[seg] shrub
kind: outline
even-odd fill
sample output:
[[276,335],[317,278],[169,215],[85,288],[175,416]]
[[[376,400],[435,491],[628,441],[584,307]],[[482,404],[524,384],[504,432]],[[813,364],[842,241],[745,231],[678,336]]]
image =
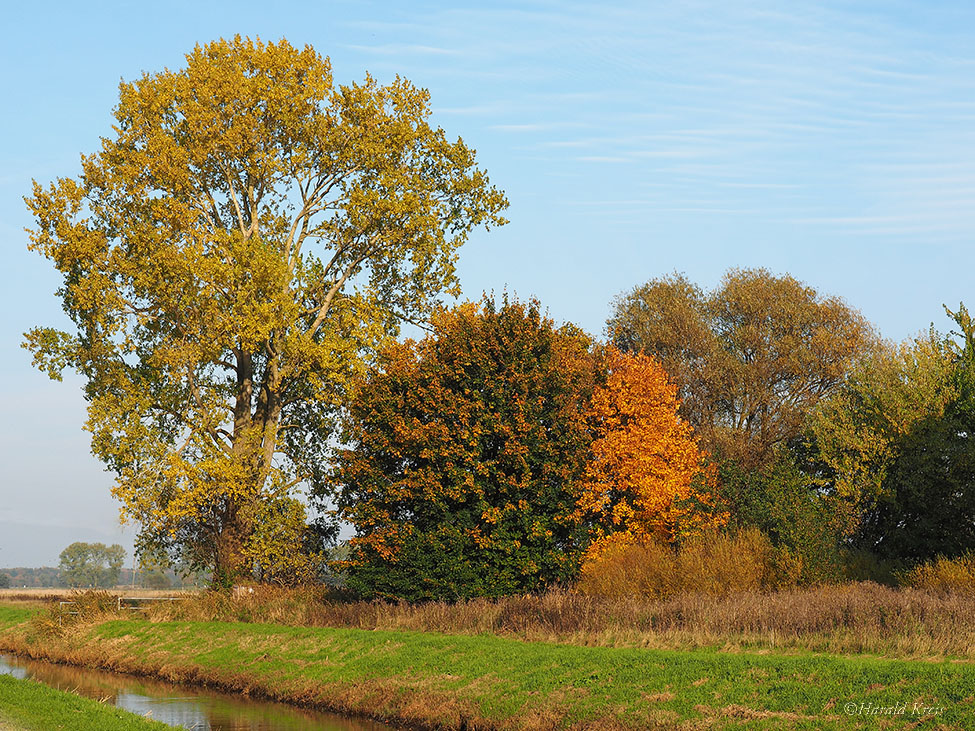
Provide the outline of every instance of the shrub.
[[760,590],[788,582],[788,573],[784,576],[778,564],[776,552],[766,536],[753,527],[734,534],[715,534],[692,537],[676,549],[657,543],[630,544],[605,553],[598,560],[584,566],[578,589],[585,594],[616,597],[627,596],[665,597],[685,593],[719,595]]
[[939,557],[927,562],[918,565],[902,574],[902,583],[921,589],[946,593],[975,594],[975,554],[969,553],[956,558]]
[[368,376],[357,382],[345,422],[345,439],[351,448],[339,450],[332,480],[339,517],[356,527],[347,562],[332,562],[338,570],[345,569],[348,589],[365,598],[441,600],[520,593],[571,580],[576,575],[583,545],[575,516],[575,486],[585,465],[591,440],[588,425],[589,399],[599,376],[600,360],[591,340],[571,324],[558,328],[535,301],[525,304],[505,300],[500,308],[487,298],[481,306],[468,304],[440,312],[432,319],[433,333],[421,341],[391,344]]
[[861,549],[843,551],[841,555],[843,573],[843,577],[848,580],[858,582],[867,581],[893,587],[903,583],[898,577],[903,575],[903,562],[882,558],[871,552]]

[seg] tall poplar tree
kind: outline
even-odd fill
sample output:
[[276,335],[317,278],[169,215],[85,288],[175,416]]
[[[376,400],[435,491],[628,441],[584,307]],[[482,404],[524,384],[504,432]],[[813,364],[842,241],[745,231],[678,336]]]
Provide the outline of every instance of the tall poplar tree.
[[[456,292],[455,252],[475,226],[502,225],[506,200],[475,164],[474,151],[429,124],[429,93],[399,78],[384,86],[370,77],[348,86],[334,86],[329,62],[312,49],[236,37],[195,47],[180,70],[148,74],[120,86],[114,131],[94,154],[82,158],[82,175],[35,187],[27,202],[36,218],[30,247],[50,259],[65,278],[59,293],[74,327],[69,331],[38,327],[26,335],[37,366],[56,378],[68,367],[84,376],[93,451],[116,475],[123,515],[141,523],[144,547],[169,546],[192,564],[210,568],[229,581],[285,554],[280,545],[303,537],[295,488],[320,481],[335,410],[349,381],[362,368],[363,354],[396,332],[399,322],[427,317],[442,292]],[[283,515],[282,531],[267,527]]]

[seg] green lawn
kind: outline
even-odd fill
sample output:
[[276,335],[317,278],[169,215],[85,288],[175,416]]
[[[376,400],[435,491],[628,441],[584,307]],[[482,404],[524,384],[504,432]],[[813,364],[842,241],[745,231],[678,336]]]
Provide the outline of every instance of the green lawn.
[[57,729],[76,731],[158,731],[172,728],[165,724],[148,720],[129,712],[69,693],[56,690],[40,683],[28,680],[19,680],[7,675],[0,675],[0,729],[22,731],[53,731]]
[[39,610],[35,608],[26,608],[0,605],[0,632],[8,629],[16,625],[28,621],[32,615],[36,614]]

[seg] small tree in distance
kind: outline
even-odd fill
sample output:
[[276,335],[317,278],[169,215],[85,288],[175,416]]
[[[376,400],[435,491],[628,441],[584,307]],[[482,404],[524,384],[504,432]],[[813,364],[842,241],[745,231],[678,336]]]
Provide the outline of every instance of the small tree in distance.
[[125,549],[117,543],[107,547],[104,543],[75,542],[64,549],[59,556],[60,561],[59,565],[62,582],[71,587],[110,587],[117,585],[125,557]]

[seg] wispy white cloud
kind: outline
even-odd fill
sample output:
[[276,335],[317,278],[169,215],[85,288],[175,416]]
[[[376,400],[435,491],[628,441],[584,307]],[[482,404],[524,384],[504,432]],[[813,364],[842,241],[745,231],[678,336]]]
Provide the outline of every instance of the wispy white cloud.
[[415,44],[383,44],[381,45],[346,45],[348,49],[365,53],[389,56],[399,56],[413,54],[443,56],[459,56],[463,52],[457,49]]
[[575,159],[581,162],[602,163],[627,163],[632,161],[632,158],[619,156],[605,156],[594,155],[590,156],[580,156]]
[[530,132],[534,133],[541,132],[549,132],[572,128],[579,128],[589,126],[580,122],[554,122],[511,124],[499,124],[489,125],[489,129],[505,132]]

